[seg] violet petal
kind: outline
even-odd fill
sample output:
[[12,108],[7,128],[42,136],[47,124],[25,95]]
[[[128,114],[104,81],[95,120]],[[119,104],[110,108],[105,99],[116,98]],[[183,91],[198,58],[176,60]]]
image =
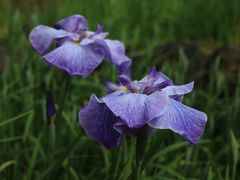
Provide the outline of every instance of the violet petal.
[[58,38],[71,37],[74,39],[78,39],[78,35],[69,33],[65,31],[61,30],[57,30],[53,28],[47,26],[41,25],[38,26],[36,26],[31,32],[29,36],[29,39],[32,45],[37,51],[38,53],[43,54],[48,50],[51,45],[53,40]]
[[73,15],[71,16],[70,16],[59,21],[58,21],[54,27],[60,29],[62,29],[66,31],[76,33],[80,33],[82,31],[86,31],[88,27],[88,25],[87,21],[83,16],[79,15]]
[[168,104],[167,110],[163,115],[156,118],[148,122],[148,125],[154,128],[159,129],[170,129],[175,132],[181,135],[182,136],[191,143],[193,144],[197,143],[197,142],[203,133],[205,125],[207,121],[207,117],[205,113],[189,107],[177,101],[170,98],[170,100]]
[[85,77],[89,75],[102,61],[103,59],[103,55],[99,53],[98,53],[90,46],[82,46],[75,44],[71,42],[66,42],[61,46],[52,51],[44,56],[44,58],[46,61],[62,70],[66,71],[71,75],[79,75]]
[[166,93],[164,92],[159,91],[152,94],[148,96],[143,94],[129,93],[116,92],[103,97],[103,101],[115,115],[119,117],[124,121],[127,123],[128,127],[133,128],[138,128],[142,126],[148,121],[152,120],[152,119],[161,115],[165,112],[167,103],[169,98],[168,97]]
[[85,108],[80,111],[79,116],[80,123],[89,137],[95,140],[99,143],[103,145],[107,148],[113,148],[117,146],[121,143],[122,139],[123,136],[122,131],[113,128],[115,123],[119,118],[116,117],[103,102],[102,102],[94,95],[92,95],[88,104]]
[[194,84],[194,82],[190,82],[190,83],[184,85],[180,85],[178,86],[174,85],[168,86],[162,89],[162,91],[168,92],[166,93],[170,96],[179,95],[183,95],[191,92],[193,88]]
[[129,86],[131,83],[131,81],[128,76],[124,75],[120,75],[118,80],[121,85],[125,86]]
[[157,72],[155,65],[150,71],[150,73],[139,81],[142,82],[142,83],[152,81],[156,86],[165,82],[169,82],[167,83],[173,85],[172,80],[164,74],[161,72]]
[[117,40],[111,40],[108,39],[104,40],[96,40],[96,45],[103,49],[104,55],[104,59],[105,59],[109,62],[117,66],[117,67],[120,72],[120,74],[125,74],[125,72],[128,72],[129,66],[130,68],[132,62],[125,54],[125,48],[122,42],[121,42]]
[[107,83],[106,81],[106,89],[108,94],[121,90],[121,87],[120,87],[113,83],[108,81]]

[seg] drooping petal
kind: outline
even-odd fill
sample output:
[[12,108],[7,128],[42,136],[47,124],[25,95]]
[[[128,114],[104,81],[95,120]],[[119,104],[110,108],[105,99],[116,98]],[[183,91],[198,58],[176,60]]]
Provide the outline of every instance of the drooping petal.
[[73,39],[77,39],[78,37],[78,35],[69,33],[65,31],[61,30],[57,30],[53,28],[47,26],[41,25],[37,26],[30,32],[29,39],[32,45],[37,51],[38,53],[43,54],[48,50],[51,45],[53,40],[59,38],[70,37]]
[[125,55],[125,48],[122,42],[121,42],[117,40],[112,40],[106,39],[104,40],[96,40],[96,45],[103,49],[104,54],[104,58],[111,63],[117,66],[117,67],[121,74],[124,74],[128,73],[128,70],[131,65],[132,61]]
[[152,119],[161,115],[165,112],[168,100],[168,97],[166,93],[162,92],[156,92],[148,96],[143,94],[129,93],[116,92],[106,96],[102,99],[113,113],[127,123],[128,127],[133,128],[137,128],[142,126],[148,121],[152,120]]
[[190,82],[190,83],[184,85],[180,85],[178,86],[174,85],[168,86],[162,89],[162,91],[163,91],[167,92],[169,96],[182,95],[189,93],[192,91],[194,84],[194,82]]
[[191,143],[193,144],[197,143],[197,142],[203,133],[205,125],[207,121],[207,117],[206,114],[195,109],[189,107],[177,101],[170,98],[166,112],[163,115],[156,118],[148,122],[148,126],[149,125],[154,128],[159,129],[170,129],[175,132],[181,135],[182,136]]
[[44,56],[44,58],[46,61],[62,70],[66,71],[71,75],[79,75],[85,77],[89,75],[102,61],[104,56],[100,53],[96,51],[90,46],[81,46],[70,42],[66,42],[61,46],[52,51]]
[[79,33],[87,30],[88,26],[87,20],[82,16],[80,15],[73,15],[71,16],[70,16],[59,21],[58,21],[54,27],[60,29],[64,29],[66,31],[75,33]]
[[123,135],[123,133],[119,128],[118,130],[114,129],[114,126],[115,122],[120,119],[113,115],[113,114],[106,105],[102,102],[94,95],[92,95],[88,104],[85,108],[80,111],[79,116],[80,123],[89,137],[95,140],[99,143],[103,145],[107,148],[113,148],[117,146],[121,143]]

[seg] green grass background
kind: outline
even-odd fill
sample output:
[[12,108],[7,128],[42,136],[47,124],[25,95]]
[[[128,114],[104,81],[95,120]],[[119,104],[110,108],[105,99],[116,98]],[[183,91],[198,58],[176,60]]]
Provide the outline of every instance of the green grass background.
[[[178,84],[186,83],[194,79],[187,72],[190,66],[189,62],[196,63],[186,58],[180,48],[178,61],[174,65],[170,59],[164,61],[161,56],[153,61],[151,58],[156,46],[169,42],[183,42],[219,46],[230,43],[240,43],[240,0],[211,0],[207,1],[199,0],[76,0],[45,0],[41,1],[33,0],[0,0],[0,47],[1,51],[0,84],[0,179],[30,179],[124,179],[132,170],[130,163],[134,157],[134,139],[127,139],[120,148],[110,151],[105,149],[87,137],[77,121],[77,113],[80,107],[86,103],[93,92],[102,97],[105,93],[104,85],[107,80],[117,81],[117,73],[112,65],[104,63],[87,79],[74,77],[69,82],[69,93],[63,94],[65,74],[55,69],[49,71],[47,66],[29,45],[28,36],[32,28],[38,24],[53,25],[57,20],[73,14],[81,14],[88,18],[90,29],[96,29],[96,25],[100,23],[104,25],[106,31],[110,32],[110,38],[122,40],[126,45],[128,55],[133,58],[133,79],[139,79],[144,76],[155,63],[164,65],[158,67]],[[142,175],[142,179],[208,179],[227,180],[240,178],[239,156],[240,130],[240,78],[234,79],[237,85],[234,91],[227,86],[228,80],[219,69],[219,63],[222,59],[215,59],[208,71],[209,79],[205,80],[203,87],[197,88],[190,94],[185,96],[184,103],[207,113],[208,119],[204,135],[197,145],[190,145],[177,135],[167,130],[157,130],[149,141],[148,147],[154,149],[155,153]],[[65,96],[62,117],[56,120],[56,142],[53,147],[53,131],[47,122],[45,114],[46,92],[51,88],[57,105]]]

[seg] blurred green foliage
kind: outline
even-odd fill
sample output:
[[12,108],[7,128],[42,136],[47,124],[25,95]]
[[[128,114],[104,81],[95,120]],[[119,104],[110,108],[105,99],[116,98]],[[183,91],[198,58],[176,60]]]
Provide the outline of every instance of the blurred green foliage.
[[[70,82],[70,92],[66,96],[62,117],[56,121],[56,143],[55,148],[51,149],[50,135],[51,131],[46,119],[45,113],[46,93],[48,89],[52,89],[56,102],[60,103],[65,74],[53,68],[49,71],[48,67],[35,52],[28,42],[28,34],[33,27],[39,24],[53,25],[57,20],[76,13],[84,15],[88,20],[91,29],[96,29],[97,23],[101,23],[110,34],[110,38],[122,40],[126,45],[128,56],[133,57],[133,79],[138,79],[144,76],[154,63],[163,64],[160,69],[173,79],[176,84],[186,83],[192,79],[187,72],[192,63],[196,63],[186,57],[183,51],[179,50],[178,61],[173,64],[170,60],[163,63],[160,53],[158,59],[153,62],[152,57],[155,47],[166,42],[193,42],[199,44],[208,44],[217,46],[229,43],[240,43],[240,0],[211,0],[207,1],[197,0],[130,0],[41,0],[0,0],[0,131],[0,179],[99,179],[103,177],[107,179],[126,178],[132,168],[129,162],[134,158],[133,139],[127,139],[120,148],[110,151],[104,149],[98,144],[86,137],[78,122],[77,113],[80,107],[85,104],[92,93],[101,96],[105,94],[104,84],[107,80],[116,81],[117,73],[111,65],[104,63],[87,79],[73,77]],[[193,146],[187,143],[177,135],[167,130],[156,131],[149,143],[149,147],[155,147],[155,153],[143,174],[143,179],[227,179],[240,179],[239,157],[240,128],[240,74],[236,80],[235,89],[229,88],[227,78],[219,68],[220,59],[215,59],[207,73],[209,78],[204,80],[203,86],[185,97],[184,103],[207,113],[209,119],[203,136],[197,145]]]

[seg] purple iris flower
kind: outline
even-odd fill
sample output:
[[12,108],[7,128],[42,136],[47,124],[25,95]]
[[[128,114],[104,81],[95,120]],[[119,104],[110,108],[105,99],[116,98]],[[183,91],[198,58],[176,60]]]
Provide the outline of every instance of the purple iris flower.
[[[34,28],[31,32],[29,38],[32,45],[38,53],[42,55],[45,61],[58,68],[67,72],[71,75],[77,75],[85,77],[89,75],[102,61],[104,59],[113,64],[117,66],[118,70],[123,74],[127,74],[131,65],[131,61],[125,54],[125,48],[122,42],[115,40],[104,39],[108,34],[107,32],[103,32],[103,27],[99,25],[96,32],[88,31],[88,24],[86,20],[83,16],[79,15],[74,15],[58,21],[53,28],[43,25],[39,25]],[[49,51],[49,50],[54,41],[57,47]]]
[[120,75],[119,82],[120,86],[109,82],[107,84],[108,95],[98,99],[93,93],[87,106],[80,110],[79,117],[80,123],[88,136],[108,148],[113,148],[119,145],[123,138],[124,134],[135,134],[133,132],[144,126],[155,129],[169,129],[179,134],[192,144],[196,144],[203,133],[207,118],[206,114],[202,112],[187,106],[181,103],[184,95],[192,91],[194,83],[193,82],[183,85],[177,86],[165,75],[161,72],[157,72],[156,68],[152,68],[151,72],[141,80],[131,82],[129,78],[124,75]]

